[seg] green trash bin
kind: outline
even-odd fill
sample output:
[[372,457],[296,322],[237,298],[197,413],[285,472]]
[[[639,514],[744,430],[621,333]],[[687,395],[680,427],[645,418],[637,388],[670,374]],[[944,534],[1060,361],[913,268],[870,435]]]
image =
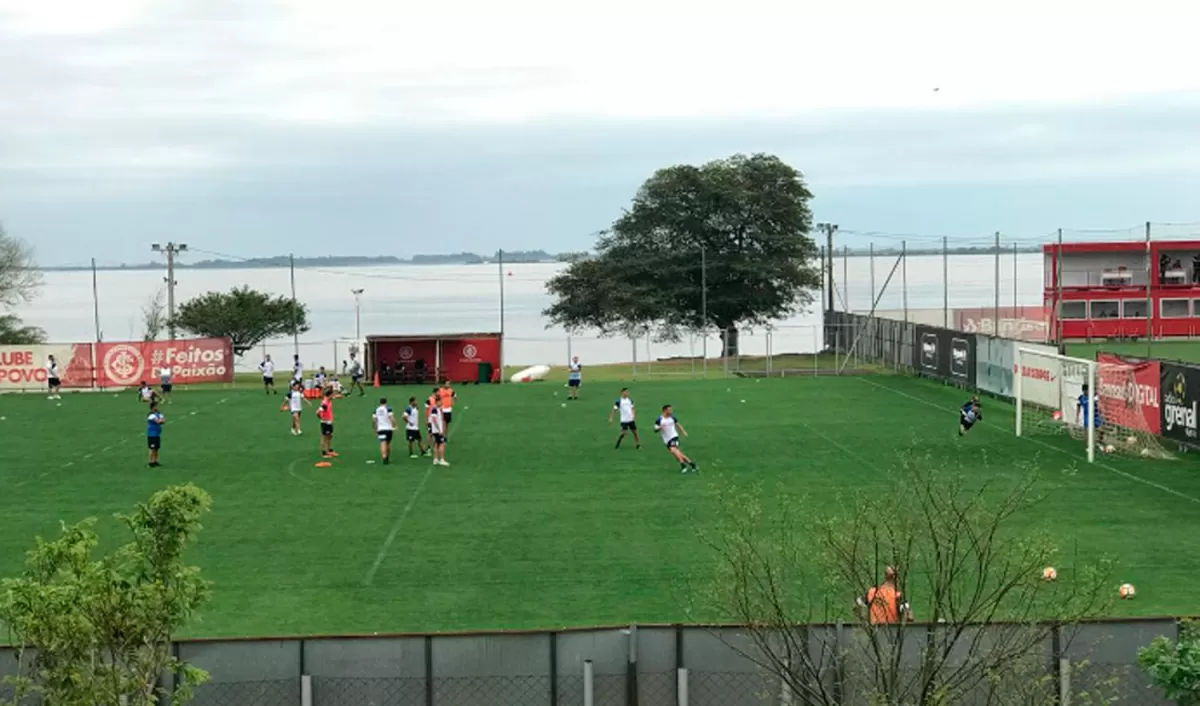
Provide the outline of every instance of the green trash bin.
[[481,384],[488,384],[492,381],[493,365],[489,362],[480,362],[478,365],[478,373],[477,382]]

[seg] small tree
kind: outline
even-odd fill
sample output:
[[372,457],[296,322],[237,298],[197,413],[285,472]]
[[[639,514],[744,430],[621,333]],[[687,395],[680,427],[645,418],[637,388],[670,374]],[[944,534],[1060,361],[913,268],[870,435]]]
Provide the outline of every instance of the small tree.
[[1178,642],[1174,643],[1165,636],[1156,637],[1149,646],[1141,648],[1138,653],[1138,663],[1147,673],[1153,683],[1162,689],[1166,697],[1180,706],[1195,706],[1200,703],[1200,625],[1191,621],[1180,622]]
[[20,318],[12,314],[0,314],[0,344],[9,345],[24,345],[44,343],[46,338],[45,332],[37,327],[24,325]]
[[287,297],[274,297],[247,287],[233,288],[230,292],[209,292],[186,302],[179,308],[171,326],[205,337],[226,337],[231,338],[235,354],[241,355],[263,341],[274,337],[304,333],[309,329],[306,306]]
[[[132,535],[131,541],[105,556],[93,557],[98,543],[93,518],[71,526],[63,525],[59,538],[47,541],[39,538],[27,557],[23,575],[0,582],[0,624],[7,627],[10,643],[16,646],[18,675],[4,679],[15,689],[10,704],[19,704],[32,695],[57,706],[115,706],[125,700],[129,706],[157,706],[161,696],[178,706],[191,699],[195,687],[208,679],[206,674],[172,656],[171,636],[189,621],[210,596],[210,585],[200,577],[199,569],[184,562],[184,550],[193,540],[212,501],[204,491],[190,484],[159,490],[130,514],[116,516]],[[159,686],[160,676],[176,674],[175,688],[169,691]]]
[[[1037,503],[1032,475],[1006,489],[984,482],[973,488],[960,476],[938,470],[931,459],[907,454],[888,483],[835,503],[814,507],[783,489],[766,505],[759,489],[723,491],[718,527],[700,532],[717,559],[716,577],[703,596],[708,613],[746,625],[754,650],[742,652],[785,685],[801,702],[831,706],[848,702],[924,706],[959,703],[969,694],[986,695],[986,703],[1050,703],[1057,687],[1044,671],[1047,648],[1056,629],[1069,640],[1072,625],[1103,614],[1109,604],[1108,565],[1077,566],[1067,579],[1049,583],[1040,576],[1057,552],[1048,534],[1021,530],[1022,516]],[[850,609],[872,587],[881,583],[886,566],[896,567],[899,590],[928,627],[907,627],[913,616],[902,613],[898,624],[875,624],[868,609]],[[808,625],[842,619],[852,626],[847,632]]]
[[[31,301],[38,292],[42,283],[41,273],[37,268],[32,249],[28,244],[8,234],[0,223],[0,311]],[[43,343],[46,334],[40,328],[23,325],[19,317],[10,313],[0,313],[0,344],[13,344],[17,345]]]
[[161,286],[146,302],[142,307],[143,323],[144,330],[143,341],[154,341],[158,339],[168,322],[163,290]]

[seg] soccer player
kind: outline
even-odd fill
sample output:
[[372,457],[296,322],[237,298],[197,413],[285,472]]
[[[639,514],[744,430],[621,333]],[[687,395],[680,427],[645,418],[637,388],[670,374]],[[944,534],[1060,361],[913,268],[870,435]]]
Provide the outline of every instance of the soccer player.
[[269,354],[267,354],[259,366],[262,375],[264,386],[264,390],[266,394],[276,394],[273,374],[275,366]]
[[640,439],[637,428],[635,416],[635,406],[629,395],[628,388],[622,388],[619,399],[614,404],[613,409],[610,413],[608,420],[611,425],[614,414],[619,414],[621,428],[621,432],[616,442],[615,448],[619,449],[627,433],[632,433],[635,440],[635,448],[640,449]]
[[365,388],[362,383],[362,380],[364,372],[361,364],[352,352],[350,360],[350,369],[349,373],[351,377],[352,381],[350,388],[351,394],[356,387],[360,392],[360,396],[365,396]]
[[[1087,429],[1089,425],[1089,386],[1085,383],[1077,400],[1077,417],[1083,430]],[[1095,417],[1092,424],[1095,428],[1096,444],[1103,446],[1105,442],[1106,431],[1100,407],[1100,400],[1098,395],[1093,403],[1095,410]]]
[[148,383],[142,381],[138,390],[140,402],[152,404],[157,404],[160,400],[159,396]]
[[450,464],[445,460],[446,432],[445,420],[439,401],[435,401],[433,408],[428,413],[428,426],[431,439],[433,463],[435,465],[448,467]]
[[173,369],[169,366],[164,366],[159,370],[160,378],[160,386],[162,399],[169,404],[173,387],[172,379],[173,377]]
[[439,400],[445,427],[447,434],[451,424],[452,418],[452,410],[454,402],[457,398],[456,394],[451,386],[450,381],[446,380],[437,393]]
[[972,427],[977,422],[983,419],[979,396],[974,396],[963,405],[960,409],[960,415],[959,436],[964,436]]
[[695,472],[699,470],[697,464],[680,450],[680,435],[686,438],[687,432],[673,415],[673,408],[669,405],[663,405],[661,416],[656,420],[655,430],[659,432],[664,443],[671,454],[681,465],[681,473]]
[[323,394],[322,400],[317,412],[317,416],[320,422],[321,435],[320,444],[322,458],[333,458],[338,456],[332,446],[332,441],[334,429],[334,423],[333,401],[335,394],[332,389],[326,389]]
[[420,430],[421,422],[421,414],[415,397],[410,397],[408,405],[403,414],[406,430],[406,436],[410,457],[414,459],[421,455],[428,456],[432,454],[426,447]]
[[314,385],[319,389],[324,389],[327,381],[327,375],[324,366],[320,366],[314,377]]
[[303,378],[304,368],[301,362],[298,354],[294,354],[292,381],[303,383]]
[[569,392],[568,400],[577,400],[579,389],[582,383],[582,367],[579,357],[575,356],[569,364],[569,378],[568,382]]
[[49,355],[46,367],[47,371],[48,391],[49,392],[48,399],[55,400],[61,400],[60,390],[61,386],[57,362],[54,355]]
[[373,414],[373,428],[379,442],[382,463],[386,465],[390,463],[391,445],[396,424],[395,418],[386,398],[380,398],[379,403]]
[[291,388],[287,394],[284,402],[281,406],[280,411],[290,411],[291,419],[291,433],[297,436],[302,434],[301,425],[301,416],[304,404],[311,406],[311,403],[304,397],[302,384],[298,382],[293,381]]
[[147,430],[148,462],[149,467],[155,468],[160,466],[159,459],[159,454],[161,447],[162,428],[165,423],[165,418],[158,408],[157,402],[151,402],[149,409],[149,413],[147,417]]

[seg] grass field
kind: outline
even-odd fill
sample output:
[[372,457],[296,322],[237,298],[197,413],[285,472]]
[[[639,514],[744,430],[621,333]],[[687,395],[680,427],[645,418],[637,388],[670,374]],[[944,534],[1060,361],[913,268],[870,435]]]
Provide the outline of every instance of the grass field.
[[[710,488],[717,481],[784,483],[831,502],[839,491],[881,484],[898,451],[911,445],[976,466],[981,475],[1004,476],[1018,463],[1038,460],[1049,497],[1040,510],[1065,547],[1082,555],[1112,554],[1121,561],[1120,579],[1136,583],[1140,597],[1117,607],[1124,614],[1195,613],[1194,578],[1200,554],[1200,473],[1190,456],[1171,463],[1112,458],[1088,466],[1078,445],[1065,438],[1014,439],[1011,407],[988,400],[986,422],[964,440],[955,436],[956,410],[965,393],[914,378],[883,376],[640,382],[631,386],[647,442],[641,450],[611,448],[617,432],[605,422],[620,383],[589,383],[580,402],[564,405],[562,385],[460,387],[446,469],[403,457],[390,466],[366,463],[378,453],[368,422],[373,396],[338,401],[336,447],[342,456],[331,469],[314,468],[318,440],[314,415],[306,411],[304,436],[291,437],[279,398],[244,389],[181,391],[168,407],[161,469],[145,467],[144,411],[131,394],[68,394],[60,405],[36,395],[0,397],[0,441],[8,456],[1,466],[0,576],[15,573],[34,535],[55,533],[59,521],[122,512],[167,483],[193,481],[212,494],[215,508],[191,557],[215,584],[215,596],[191,635],[219,636],[547,627],[684,619],[678,579],[710,566],[695,538],[695,518],[711,512]],[[691,434],[684,446],[702,465],[701,474],[681,476],[650,429],[656,407],[670,401]],[[396,407],[417,390],[385,389]],[[117,525],[106,518],[100,527],[110,539]]]

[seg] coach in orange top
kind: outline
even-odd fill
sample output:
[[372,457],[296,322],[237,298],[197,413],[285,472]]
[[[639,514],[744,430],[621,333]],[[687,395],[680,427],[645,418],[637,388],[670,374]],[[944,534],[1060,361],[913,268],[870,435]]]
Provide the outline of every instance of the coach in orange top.
[[907,621],[911,621],[913,617],[911,609],[898,587],[897,570],[889,565],[885,570],[884,581],[878,586],[868,590],[864,599],[860,598],[856,606],[861,618],[861,609],[865,608],[869,610],[869,623],[874,624],[894,624],[900,622],[902,617]]
[[442,385],[438,391],[438,395],[446,429],[446,433],[448,434],[452,418],[452,411],[453,403],[457,396],[451,387],[451,383],[447,380]]

